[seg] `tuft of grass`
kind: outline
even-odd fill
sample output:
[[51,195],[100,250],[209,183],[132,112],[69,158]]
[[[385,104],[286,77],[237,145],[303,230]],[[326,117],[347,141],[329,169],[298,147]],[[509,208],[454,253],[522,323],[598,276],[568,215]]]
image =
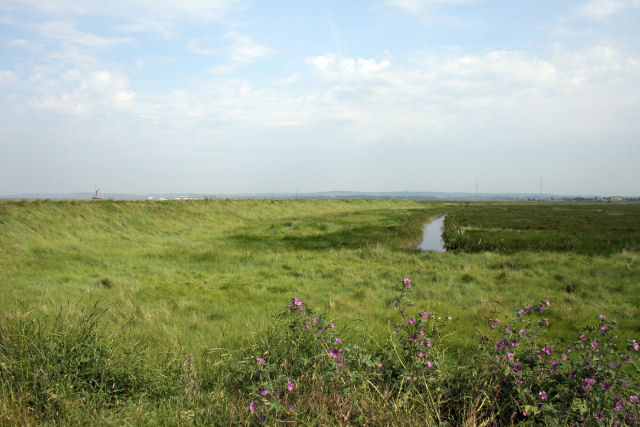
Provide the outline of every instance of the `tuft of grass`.
[[119,336],[104,333],[99,324],[106,311],[95,309],[88,312],[69,316],[60,311],[53,315],[40,315],[36,312],[5,314],[0,322],[0,400],[9,408],[14,408],[17,414],[26,413],[33,422],[41,422],[66,420],[69,415],[69,408],[93,410],[116,407],[124,401],[145,396],[154,399],[160,399],[175,393],[179,380],[175,365],[169,357],[162,360],[152,360],[148,350]]

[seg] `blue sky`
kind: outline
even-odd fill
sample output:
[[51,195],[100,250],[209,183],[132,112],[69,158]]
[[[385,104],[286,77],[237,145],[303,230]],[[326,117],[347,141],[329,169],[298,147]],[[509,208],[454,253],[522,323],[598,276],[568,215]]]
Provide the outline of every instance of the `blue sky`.
[[0,0],[0,195],[39,192],[85,192],[99,184],[105,192],[132,193],[163,192],[237,193],[347,190],[370,191],[464,191],[499,192],[538,192],[541,178],[545,193],[640,196],[640,0],[506,1],[444,0],[297,1],[157,0],[72,1],[68,0]]

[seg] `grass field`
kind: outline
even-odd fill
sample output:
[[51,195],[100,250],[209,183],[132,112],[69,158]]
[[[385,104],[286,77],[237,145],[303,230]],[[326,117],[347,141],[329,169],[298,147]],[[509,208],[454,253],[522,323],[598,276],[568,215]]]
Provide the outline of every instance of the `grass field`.
[[[507,317],[523,306],[550,300],[547,318],[552,326],[544,339],[553,345],[575,338],[576,332],[602,314],[618,319],[620,340],[640,338],[640,204],[512,203],[454,203],[395,200],[204,200],[159,202],[0,202],[0,308],[3,314],[0,335],[2,422],[83,424],[91,421],[112,424],[255,423],[260,419],[247,408],[251,385],[267,374],[250,371],[246,360],[268,351],[284,355],[293,340],[279,329],[273,315],[284,312],[292,297],[299,298],[323,318],[334,322],[341,337],[369,348],[373,358],[388,347],[398,315],[391,308],[397,297],[396,286],[404,277],[411,277],[414,307],[452,317],[439,337],[441,353],[452,360],[438,388],[446,395],[484,341],[490,319]],[[480,384],[470,392],[468,402],[444,401],[428,411],[420,392],[392,382],[390,372],[377,383],[377,394],[352,384],[339,398],[323,390],[331,381],[301,369],[296,380],[322,407],[298,397],[295,415],[276,411],[265,422],[291,421],[310,424],[409,423],[424,419],[460,424],[460,407],[468,411],[465,420],[502,420],[499,410],[469,403],[481,401]],[[423,224],[431,218],[447,212],[447,244],[456,251],[440,254],[415,250]],[[357,408],[348,416],[338,401],[348,395]],[[69,372],[76,372],[73,382],[68,382]],[[41,354],[31,362],[26,355]]]
[[555,203],[485,204],[469,204],[448,217],[449,229],[457,228],[465,232],[461,235],[451,234],[452,246],[465,252],[495,251],[512,253],[518,251],[568,251],[583,254],[601,255],[620,252],[621,250],[636,251],[640,249],[640,212],[637,204],[569,203]]

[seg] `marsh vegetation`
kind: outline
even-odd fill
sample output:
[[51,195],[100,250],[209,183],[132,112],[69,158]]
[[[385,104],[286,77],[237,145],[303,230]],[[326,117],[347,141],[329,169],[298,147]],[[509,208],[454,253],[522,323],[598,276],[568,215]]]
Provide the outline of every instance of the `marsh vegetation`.
[[[632,421],[638,393],[638,365],[633,340],[640,338],[640,204],[527,203],[448,203],[399,200],[218,200],[155,202],[104,202],[0,202],[0,411],[1,423],[126,424],[246,424],[288,421],[306,424],[439,424],[485,424]],[[414,250],[427,219],[446,213],[446,254]],[[518,341],[517,352],[495,347],[501,341]],[[594,369],[569,378],[587,359]],[[600,335],[603,324],[617,335]],[[402,278],[411,278],[410,290]],[[518,362],[521,377],[512,368]]]

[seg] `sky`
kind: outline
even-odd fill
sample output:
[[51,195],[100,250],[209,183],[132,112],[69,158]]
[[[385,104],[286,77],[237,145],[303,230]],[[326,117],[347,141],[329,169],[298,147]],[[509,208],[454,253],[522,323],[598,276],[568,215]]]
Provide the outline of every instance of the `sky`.
[[502,193],[540,193],[563,194],[640,196],[640,0],[494,1],[470,0],[180,0],[0,0],[0,194],[92,192],[97,184],[106,193],[205,193],[210,194],[336,191],[426,191]]

